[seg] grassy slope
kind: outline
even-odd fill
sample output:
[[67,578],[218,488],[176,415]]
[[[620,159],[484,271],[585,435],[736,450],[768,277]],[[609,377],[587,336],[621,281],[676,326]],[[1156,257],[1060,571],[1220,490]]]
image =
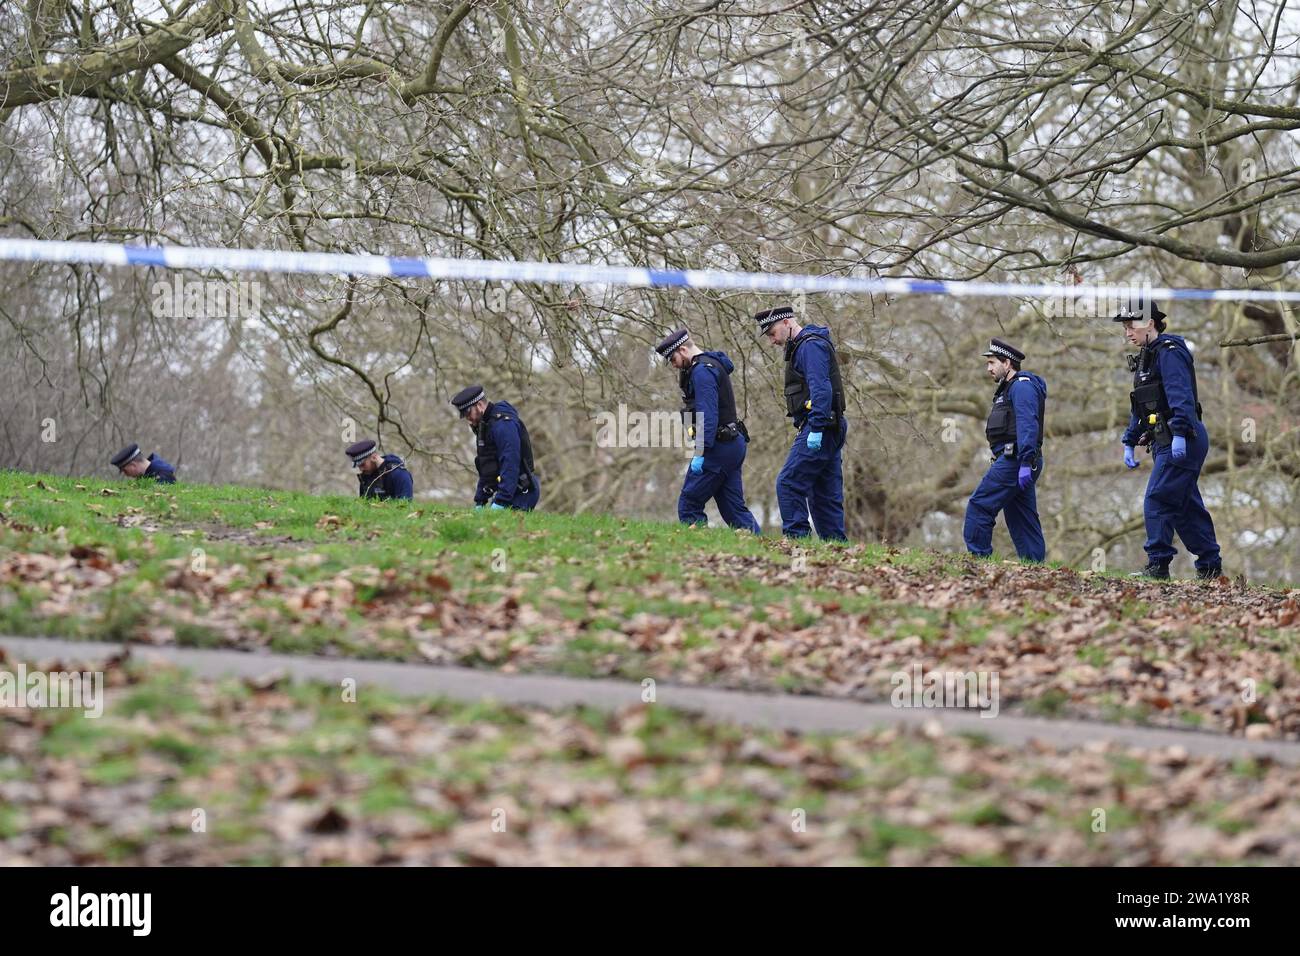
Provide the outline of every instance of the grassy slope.
[[[1152,584],[878,547],[811,546],[802,556],[777,540],[606,517],[518,516],[226,488],[100,483],[0,472],[0,631],[400,658],[881,695],[891,669],[944,666],[999,669],[1005,697],[1044,712],[1201,721],[1287,733],[1295,660],[1294,596],[1276,590]],[[8,862],[778,862],[1091,863],[1300,862],[1294,769],[1109,749],[1012,751],[975,739],[885,733],[822,737],[754,732],[652,706],[612,715],[394,699],[371,691],[346,704],[335,688],[217,684],[132,666],[110,670],[116,701],[98,722],[61,711],[0,710],[0,864]],[[1258,704],[1211,707],[1245,673],[1260,675]],[[206,833],[190,829],[194,808],[206,811]],[[505,810],[506,832],[492,831],[493,811]],[[806,832],[790,827],[795,809],[806,813]],[[1106,832],[1093,830],[1096,809],[1106,810]]]
[[[1300,632],[1295,595],[1277,589],[1155,583],[866,545],[811,545],[797,552],[784,540],[601,516],[520,515],[224,487],[89,482],[0,471],[0,545],[13,553],[0,561],[0,631],[360,656],[757,687],[883,698],[892,672],[912,667],[999,671],[1004,704],[1040,713],[1142,720],[1272,736],[1300,736]],[[1242,681],[1254,682],[1256,700],[1242,701]]]
[[[342,574],[352,577],[358,591],[343,614],[360,631],[376,607],[397,592],[438,601],[448,590],[469,606],[489,606],[508,597],[541,612],[584,621],[594,634],[643,612],[679,617],[704,627],[719,623],[742,624],[778,604],[803,623],[817,615],[816,605],[834,601],[846,612],[878,606],[874,596],[807,587],[781,591],[759,580],[688,573],[723,555],[768,559],[789,567],[793,557],[770,539],[760,540],[719,528],[701,529],[609,517],[507,514],[226,487],[97,483],[0,471],[0,543],[17,551],[63,556],[76,547],[96,549],[113,581],[76,581],[75,592],[92,591],[94,599],[40,607],[50,594],[8,580],[8,600],[0,612],[0,628],[15,632],[135,640],[171,608],[213,608],[190,600],[196,589],[166,580],[192,564],[199,548],[208,574],[220,576],[220,589],[274,604],[282,586],[333,586]],[[410,641],[370,646],[349,645],[336,627],[298,627],[301,616],[286,613],[267,642],[276,650],[312,650],[403,657],[416,653]],[[176,638],[182,643],[219,643],[224,639],[196,622]],[[887,556],[887,548],[857,548],[853,559],[867,566]],[[917,552],[903,557],[920,568],[943,565],[942,556]],[[806,550],[812,561],[835,548],[813,543]],[[268,559],[274,561],[276,588],[264,588]],[[593,606],[606,616],[589,619]]]

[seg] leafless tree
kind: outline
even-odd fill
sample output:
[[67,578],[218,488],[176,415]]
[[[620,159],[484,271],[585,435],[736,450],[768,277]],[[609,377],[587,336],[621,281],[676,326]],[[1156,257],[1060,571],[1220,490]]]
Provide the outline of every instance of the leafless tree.
[[[673,4],[659,0],[263,0],[26,0],[0,10],[0,224],[8,234],[49,238],[1003,281],[1284,288],[1300,253],[1295,200],[1299,18],[1283,4],[810,2]],[[779,412],[780,356],[760,344],[747,317],[772,298],[690,291],[261,276],[258,314],[175,318],[150,307],[159,272],[5,264],[2,337],[15,371],[1,383],[7,461],[25,468],[81,471],[102,466],[110,444],[145,434],[184,459],[188,478],[348,491],[339,438],[350,421],[411,459],[420,487],[460,498],[470,478],[468,436],[446,399],[473,380],[526,410],[551,509],[670,517],[684,458],[661,448],[598,448],[594,418],[601,410],[676,408],[675,376],[649,358],[652,341],[679,323],[736,358],[739,401],[754,436],[746,486],[772,526],[773,480],[791,435]],[[959,547],[963,502],[978,477],[989,390],[978,354],[990,333],[1016,339],[1051,385],[1044,507],[1053,559],[1134,561],[1140,540],[1140,487],[1113,466],[1128,402],[1122,343],[1104,316],[1045,300],[813,296],[799,307],[834,331],[850,383],[852,423],[846,463],[851,533],[873,539]],[[1213,448],[1205,482],[1222,534],[1250,573],[1292,575],[1300,464],[1295,313],[1281,306],[1222,303],[1170,307],[1172,330],[1194,342]],[[58,441],[41,441],[44,420],[59,423]]]

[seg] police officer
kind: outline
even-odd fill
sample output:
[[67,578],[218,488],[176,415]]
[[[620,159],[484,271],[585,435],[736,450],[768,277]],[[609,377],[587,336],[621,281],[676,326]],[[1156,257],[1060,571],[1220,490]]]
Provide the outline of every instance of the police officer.
[[131,444],[122,449],[110,459],[111,464],[118,468],[121,473],[129,477],[153,479],[159,483],[171,484],[176,482],[175,470],[173,466],[154,453],[149,454],[146,459],[138,444]]
[[527,429],[513,406],[505,401],[489,402],[482,385],[471,385],[456,394],[451,401],[463,419],[467,419],[476,436],[476,452],[475,463],[478,479],[474,499],[476,510],[489,505],[492,510],[511,508],[530,512],[537,506],[540,496],[540,486],[534,471],[533,453]]
[[771,343],[785,348],[784,391],[788,417],[792,418],[797,435],[775,485],[784,536],[803,537],[810,535],[809,514],[820,538],[845,540],[841,452],[847,433],[845,400],[838,362],[828,328],[796,323],[794,310],[786,305],[758,312],[753,318]]
[[412,477],[402,458],[396,455],[379,453],[375,439],[365,439],[348,446],[345,451],[358,471],[359,496],[364,498],[389,499],[413,499],[413,484]]
[[1021,370],[1024,352],[995,337],[984,353],[986,369],[997,385],[985,430],[993,462],[969,501],[965,517],[964,537],[968,552],[980,556],[992,555],[992,534],[997,514],[1002,512],[1019,558],[1023,561],[1043,562],[1047,553],[1036,505],[1036,483],[1042,472],[1042,451],[1047,385],[1040,376]]
[[695,345],[686,328],[671,333],[656,346],[657,352],[679,371],[679,384],[684,401],[683,418],[695,442],[696,453],[688,467],[678,503],[679,520],[687,525],[707,524],[704,506],[710,498],[715,500],[722,518],[730,527],[761,534],[760,527],[744,501],[742,473],[749,437],[743,422],[738,417],[730,376],[735,366],[723,351],[703,351]]
[[1176,553],[1172,538],[1176,531],[1185,546],[1196,555],[1195,567],[1200,580],[1214,580],[1222,574],[1221,558],[1212,520],[1199,492],[1197,480],[1209,449],[1208,434],[1202,422],[1193,358],[1183,338],[1165,333],[1165,316],[1156,303],[1141,298],[1118,311],[1112,319],[1123,324],[1126,340],[1140,352],[1128,360],[1134,374],[1130,422],[1123,436],[1125,466],[1137,468],[1136,445],[1148,445],[1154,462],[1144,498],[1147,566],[1133,575],[1167,579],[1169,564]]

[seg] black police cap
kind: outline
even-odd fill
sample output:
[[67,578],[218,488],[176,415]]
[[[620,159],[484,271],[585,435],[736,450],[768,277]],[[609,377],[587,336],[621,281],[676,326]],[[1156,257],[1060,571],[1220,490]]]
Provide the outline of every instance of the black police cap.
[[474,384],[461,390],[452,397],[451,402],[457,409],[461,418],[465,418],[470,408],[486,397],[484,388],[480,385]]
[[1111,321],[1117,322],[1153,319],[1160,323],[1167,317],[1154,300],[1149,302],[1141,297],[1120,305]]
[[372,439],[364,439],[348,446],[345,450],[345,454],[350,457],[354,465],[359,465],[375,452],[377,448],[377,442]]
[[795,312],[792,306],[783,305],[758,312],[753,317],[759,327],[760,333],[766,334],[771,326],[782,320],[795,318]]
[[120,469],[141,455],[141,450],[139,444],[132,444],[125,447],[112,457],[110,461],[112,465]]
[[665,359],[669,359],[673,352],[682,346],[689,337],[689,331],[685,328],[681,328],[672,332],[655,346],[657,353]]
[[985,357],[997,357],[1022,362],[1025,358],[1025,353],[998,338],[992,338],[988,348],[981,354]]

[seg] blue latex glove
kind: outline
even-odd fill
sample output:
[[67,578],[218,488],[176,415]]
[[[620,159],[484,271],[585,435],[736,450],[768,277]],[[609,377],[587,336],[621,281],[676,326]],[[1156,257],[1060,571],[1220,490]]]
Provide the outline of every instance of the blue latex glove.
[[507,510],[506,506],[495,502],[490,505],[490,510]]
[[696,456],[692,458],[689,468],[691,472],[695,474],[702,474],[705,458],[702,456]]
[[1187,452],[1186,441],[1185,437],[1175,435],[1172,440],[1171,453],[1173,459],[1180,460],[1186,458]]
[[1026,464],[1021,464],[1019,468],[1017,481],[1020,489],[1024,490],[1030,485],[1032,476],[1032,468]]
[[1135,456],[1135,447],[1126,445],[1124,448],[1124,462],[1128,469],[1133,469],[1139,466]]
[[816,451],[820,450],[822,446],[822,432],[811,432],[807,435],[806,444],[810,450]]
[[481,504],[476,504],[473,509],[474,511],[484,510],[485,505]]

